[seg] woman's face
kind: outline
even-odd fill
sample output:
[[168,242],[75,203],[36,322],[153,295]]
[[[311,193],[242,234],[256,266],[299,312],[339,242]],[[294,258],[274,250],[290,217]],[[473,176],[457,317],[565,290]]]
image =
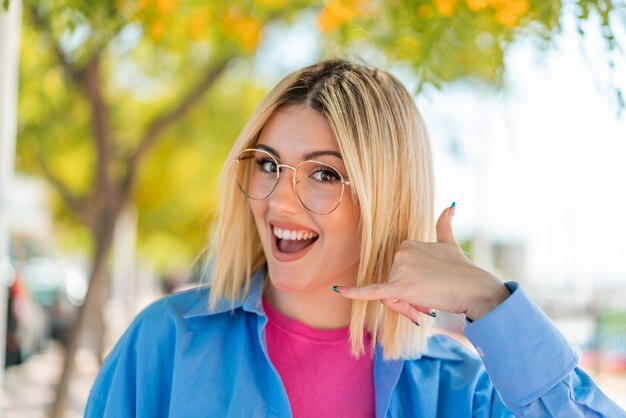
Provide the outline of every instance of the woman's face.
[[[338,207],[329,214],[321,215],[309,211],[301,203],[292,185],[293,170],[283,169],[280,180],[271,195],[263,200],[249,200],[257,228],[267,261],[270,280],[277,289],[288,292],[328,290],[335,284],[353,284],[357,273],[359,250],[358,214],[352,200],[350,186],[345,186],[342,200]],[[295,167],[305,160],[306,154],[328,150],[329,154],[317,154],[313,159],[334,166],[344,179],[348,179],[346,168],[340,156],[337,142],[329,125],[319,113],[307,107],[293,105],[280,109],[266,123],[255,147],[270,151],[280,163]],[[305,238],[313,235],[312,239],[294,240],[278,238],[295,234]]]

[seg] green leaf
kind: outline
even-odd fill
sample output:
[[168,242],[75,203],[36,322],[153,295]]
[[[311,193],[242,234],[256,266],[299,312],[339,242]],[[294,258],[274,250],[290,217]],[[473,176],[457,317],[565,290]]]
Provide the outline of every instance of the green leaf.
[[[315,2],[308,0],[248,0],[244,2],[225,2],[217,0],[49,0],[43,1],[25,0],[20,61],[17,158],[18,170],[39,174],[38,161],[41,157],[70,191],[89,202],[98,215],[107,210],[106,200],[94,196],[93,189],[99,182],[97,145],[94,132],[105,128],[112,142],[111,159],[106,165],[109,180],[117,186],[128,170],[127,160],[154,119],[175,107],[211,64],[229,57],[229,68],[200,100],[174,123],[159,131],[156,145],[140,160],[129,201],[138,211],[139,249],[167,270],[192,262],[191,258],[201,251],[216,205],[214,199],[218,174],[235,138],[266,92],[255,72],[256,46],[277,26],[288,26],[316,17],[321,57],[342,55],[381,59],[371,64],[389,67],[398,63],[414,73],[417,92],[443,88],[459,81],[481,82],[497,87],[502,85],[506,53],[517,40],[524,37],[544,41],[541,46],[550,47],[566,13],[574,14],[580,36],[587,36],[581,28],[599,16],[606,44],[619,47],[609,24],[623,23],[623,13],[604,0],[580,0],[575,9],[562,7],[560,0],[513,0],[504,2],[391,0],[384,2],[362,0]],[[99,88],[107,111],[104,126],[96,126],[85,78],[87,65],[98,58]],[[84,245],[86,230],[74,219],[57,195],[57,220],[72,242]],[[616,105],[624,109],[622,92],[617,90]],[[11,0],[0,0],[5,11]],[[167,260],[171,253],[180,254],[177,259]],[[77,231],[67,232],[72,224]]]

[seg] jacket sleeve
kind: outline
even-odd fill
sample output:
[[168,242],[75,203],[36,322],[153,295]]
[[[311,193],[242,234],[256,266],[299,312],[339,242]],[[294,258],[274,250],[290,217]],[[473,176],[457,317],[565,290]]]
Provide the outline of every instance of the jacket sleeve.
[[163,303],[159,301],[148,307],[138,315],[116,344],[103,363],[91,389],[84,414],[84,418],[153,417],[167,416],[169,408],[169,390],[172,373],[171,359],[173,358],[169,342],[175,338],[169,328]]
[[[547,317],[529,298],[517,282],[507,282],[512,295],[487,315],[474,322],[467,321],[464,332],[480,356],[490,378],[506,406],[516,417],[604,417],[611,418],[626,417],[626,413],[603,393],[586,373],[577,366],[579,357]],[[505,416],[501,402],[492,402],[491,416]]]
[[136,337],[139,331],[138,323],[133,323],[118,341],[103,363],[91,389],[84,414],[84,418],[99,417],[135,417],[136,403],[137,360],[136,345]]

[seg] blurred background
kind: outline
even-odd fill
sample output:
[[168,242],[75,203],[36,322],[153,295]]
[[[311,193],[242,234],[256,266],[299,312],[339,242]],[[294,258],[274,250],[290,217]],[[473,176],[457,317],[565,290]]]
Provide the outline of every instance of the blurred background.
[[[400,78],[413,94],[430,132],[436,179],[436,215],[456,200],[455,232],[468,256],[503,280],[519,280],[581,355],[581,365],[608,395],[626,409],[626,218],[622,213],[626,204],[626,122],[624,96],[626,85],[626,7],[624,1],[486,0],[341,0],[317,1],[257,0],[225,2],[212,0],[54,0],[32,1],[2,0],[0,7],[0,309],[2,413],[5,417],[80,417],[98,366],[137,312],[156,298],[202,282],[203,249],[215,216],[217,176],[234,140],[265,94],[287,73],[326,57],[345,57],[385,68]],[[441,330],[463,341],[461,316],[444,315],[437,320]]]

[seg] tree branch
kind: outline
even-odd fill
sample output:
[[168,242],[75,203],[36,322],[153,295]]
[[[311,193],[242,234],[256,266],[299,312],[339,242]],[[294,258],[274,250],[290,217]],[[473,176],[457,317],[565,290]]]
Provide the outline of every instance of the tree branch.
[[96,194],[100,194],[105,199],[104,204],[111,203],[114,197],[111,193],[111,183],[110,172],[111,160],[113,157],[113,143],[109,123],[109,112],[102,93],[102,79],[100,71],[100,55],[96,54],[89,61],[86,67],[83,90],[88,101],[91,107],[91,126],[95,143],[95,147],[97,162],[97,174],[95,178],[95,186]]
[[183,116],[194,104],[200,100],[211,87],[226,68],[231,58],[227,58],[215,64],[210,66],[204,71],[204,76],[182,96],[180,100],[174,106],[157,117],[150,123],[141,138],[138,145],[134,151],[127,159],[127,172],[121,183],[123,196],[127,196],[133,183],[139,161],[156,142],[163,131]]
[[73,64],[70,61],[61,48],[59,43],[54,36],[54,35],[50,26],[50,22],[43,16],[35,5],[30,5],[28,8],[32,17],[33,22],[36,28],[37,28],[45,35],[56,58],[56,59],[63,69],[68,77],[75,83],[80,84],[84,77],[84,73],[83,69],[78,68]]
[[54,174],[48,166],[43,157],[39,154],[38,158],[38,162],[45,178],[53,187],[73,214],[75,216],[89,226],[92,222],[89,215],[89,210],[86,199],[77,196],[67,188],[67,186]]
[[102,92],[101,61],[101,55],[100,50],[95,51],[84,68],[79,68],[70,61],[55,38],[49,21],[39,10],[36,5],[30,5],[29,9],[35,26],[45,35],[55,56],[57,61],[68,77],[79,89],[85,96],[91,107],[91,126],[95,143],[95,148],[97,159],[97,172],[95,178],[95,195],[103,200],[104,204],[112,203],[114,199],[111,186],[111,177],[109,172],[111,159],[113,155],[113,143],[109,124],[108,108],[104,100]]

